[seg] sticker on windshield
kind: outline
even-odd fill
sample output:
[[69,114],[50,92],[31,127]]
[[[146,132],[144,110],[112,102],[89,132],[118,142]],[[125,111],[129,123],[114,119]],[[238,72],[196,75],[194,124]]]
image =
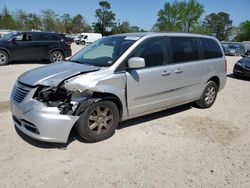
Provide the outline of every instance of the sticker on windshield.
[[128,36],[123,39],[125,40],[135,40],[135,41],[139,39],[141,37],[139,37]]

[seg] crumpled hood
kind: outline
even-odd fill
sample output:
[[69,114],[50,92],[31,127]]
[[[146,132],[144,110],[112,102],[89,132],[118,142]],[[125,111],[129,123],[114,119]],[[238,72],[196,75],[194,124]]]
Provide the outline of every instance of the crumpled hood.
[[66,79],[79,74],[95,71],[99,70],[100,68],[94,66],[76,63],[68,61],[69,62],[63,61],[65,62],[54,63],[49,65],[36,68],[31,70],[24,73],[18,77],[18,81],[23,82],[21,83],[27,84],[33,86],[39,85],[50,86],[56,86]]

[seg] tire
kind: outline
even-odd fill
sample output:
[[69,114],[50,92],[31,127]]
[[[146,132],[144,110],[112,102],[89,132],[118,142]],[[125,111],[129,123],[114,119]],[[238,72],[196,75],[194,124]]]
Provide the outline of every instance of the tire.
[[113,102],[109,101],[101,101],[94,103],[87,108],[80,116],[76,129],[79,135],[83,138],[90,142],[96,142],[104,140],[110,137],[114,134],[118,124],[119,120],[119,111],[117,107]]
[[85,45],[87,43],[85,41],[81,41],[81,45]]
[[202,94],[201,98],[197,101],[196,102],[197,105],[201,108],[210,108],[212,106],[216,99],[218,91],[218,87],[216,83],[213,81],[209,81],[206,85],[206,86]]
[[55,51],[53,51],[50,55],[50,61],[51,63],[58,62],[64,60],[64,56],[63,53],[57,50]]
[[4,51],[0,50],[0,66],[1,66],[9,64],[9,58],[8,54]]

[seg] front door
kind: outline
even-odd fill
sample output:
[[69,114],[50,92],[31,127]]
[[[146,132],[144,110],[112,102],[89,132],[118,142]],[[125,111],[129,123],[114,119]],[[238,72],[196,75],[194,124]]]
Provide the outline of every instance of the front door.
[[32,40],[32,35],[30,34],[23,33],[18,35],[13,39],[13,40],[10,47],[11,49],[11,59],[14,60],[32,60],[35,52]]
[[162,36],[161,38],[156,38],[150,39],[146,41],[136,48],[129,57],[140,57],[144,58],[145,62],[145,68],[137,69],[130,70],[126,72],[127,82],[127,97],[129,116],[135,116],[162,107],[168,90],[172,88],[170,83],[171,76],[170,71],[168,68],[167,62],[166,45],[165,40]]

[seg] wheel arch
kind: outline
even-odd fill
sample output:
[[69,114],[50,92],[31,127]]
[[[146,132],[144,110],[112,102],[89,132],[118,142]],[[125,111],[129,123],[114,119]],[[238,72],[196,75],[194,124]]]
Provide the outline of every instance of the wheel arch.
[[114,102],[117,107],[119,111],[119,122],[122,118],[123,112],[123,106],[121,100],[115,95],[110,93],[94,92],[93,93],[91,98],[98,98],[104,100],[108,100]]
[[218,87],[219,90],[220,86],[220,81],[219,77],[215,76],[211,77],[207,82],[207,84],[210,80],[211,81],[215,82]]

